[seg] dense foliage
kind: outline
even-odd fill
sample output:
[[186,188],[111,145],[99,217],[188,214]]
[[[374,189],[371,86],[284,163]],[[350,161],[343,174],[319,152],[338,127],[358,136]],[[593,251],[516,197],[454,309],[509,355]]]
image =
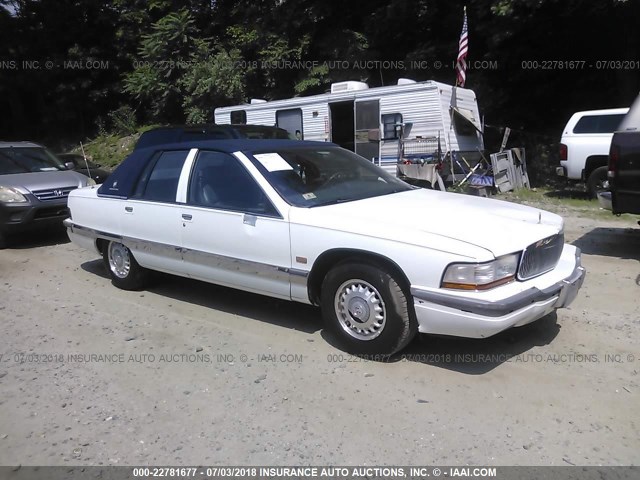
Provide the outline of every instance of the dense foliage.
[[47,142],[78,141],[96,134],[98,130],[126,130],[137,123],[210,121],[213,107],[260,98],[275,99],[326,91],[332,82],[349,79],[366,81],[372,86],[395,83],[399,77],[454,83],[453,65],[462,22],[463,5],[467,5],[470,43],[468,87],[475,90],[488,126],[507,126],[554,139],[572,111],[629,105],[640,89],[640,36],[636,29],[640,16],[640,0],[605,0],[598,2],[583,0],[354,0],[348,2],[333,0],[90,0],[0,0],[0,138],[30,138]]

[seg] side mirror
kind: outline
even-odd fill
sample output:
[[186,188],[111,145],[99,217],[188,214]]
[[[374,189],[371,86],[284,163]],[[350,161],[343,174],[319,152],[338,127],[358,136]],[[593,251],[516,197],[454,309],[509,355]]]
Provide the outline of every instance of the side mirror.
[[65,167],[69,170],[75,170],[75,164],[72,162],[65,162]]

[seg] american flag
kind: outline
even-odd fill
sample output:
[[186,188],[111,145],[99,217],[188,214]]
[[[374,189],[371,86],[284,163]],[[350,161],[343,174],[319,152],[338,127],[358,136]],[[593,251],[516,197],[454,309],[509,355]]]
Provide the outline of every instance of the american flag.
[[464,87],[466,79],[466,59],[468,52],[468,24],[467,20],[466,7],[464,9],[464,17],[463,26],[459,42],[459,50],[456,63],[456,73],[457,77],[456,84],[457,86]]

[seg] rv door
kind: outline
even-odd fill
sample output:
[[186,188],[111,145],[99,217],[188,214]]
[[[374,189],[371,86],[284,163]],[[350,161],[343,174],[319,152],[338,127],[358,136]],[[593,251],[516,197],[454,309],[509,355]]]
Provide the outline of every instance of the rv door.
[[302,109],[296,109],[280,110],[276,112],[276,125],[280,128],[287,130],[291,137],[300,140],[304,138],[302,113]]
[[380,161],[380,108],[379,99],[374,100],[355,101],[355,152],[365,158],[379,165]]

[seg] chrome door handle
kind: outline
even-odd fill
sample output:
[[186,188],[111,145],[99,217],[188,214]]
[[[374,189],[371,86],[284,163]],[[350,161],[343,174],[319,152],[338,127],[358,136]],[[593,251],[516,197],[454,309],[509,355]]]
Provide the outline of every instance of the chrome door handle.
[[189,220],[188,221],[192,220],[192,215],[190,214],[182,214],[182,218],[185,220]]
[[256,224],[257,217],[255,215],[245,214],[243,216],[243,224],[253,226],[257,225]]

